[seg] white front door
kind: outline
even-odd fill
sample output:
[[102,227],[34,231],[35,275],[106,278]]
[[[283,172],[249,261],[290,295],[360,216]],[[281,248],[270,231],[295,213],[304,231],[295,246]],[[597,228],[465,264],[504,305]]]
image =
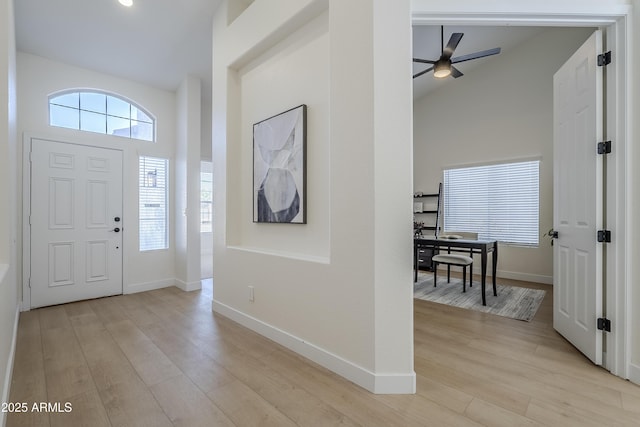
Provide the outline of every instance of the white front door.
[[31,154],[31,207],[30,212],[31,234],[31,266],[30,279],[32,308],[122,293],[122,151],[36,139],[32,139]]
[[596,147],[602,136],[603,113],[602,68],[597,66],[597,55],[602,52],[602,34],[597,30],[554,76],[554,229],[559,233],[554,245],[554,328],[596,364],[602,364],[602,331],[597,330],[597,318],[602,316],[603,270],[602,243],[597,243],[597,231],[602,227],[603,215],[603,191],[602,156],[598,155]]

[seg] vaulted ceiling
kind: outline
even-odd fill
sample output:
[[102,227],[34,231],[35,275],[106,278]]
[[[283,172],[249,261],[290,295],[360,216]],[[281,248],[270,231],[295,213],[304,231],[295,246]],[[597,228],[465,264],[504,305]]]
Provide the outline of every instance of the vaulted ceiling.
[[[169,90],[175,90],[187,74],[195,75],[203,81],[203,96],[209,99],[211,88],[212,45],[212,17],[221,0],[135,0],[131,8],[124,7],[116,0],[20,0],[15,2],[17,50],[81,67],[98,71]],[[444,31],[445,45],[452,32],[463,32],[464,36],[455,52],[456,56],[501,46],[503,54],[542,29],[533,27],[517,27],[445,26]],[[413,30],[414,57],[437,59],[441,54],[440,26],[416,26]],[[434,79],[430,72],[414,80],[414,99],[451,82],[454,78]],[[492,59],[490,57],[458,64],[458,68],[465,74],[464,78],[474,78],[469,71]],[[414,73],[425,68],[414,67]]]
[[[452,33],[460,33],[464,34],[454,53],[453,57],[469,54],[497,47],[501,48],[500,55],[504,55],[529,38],[537,34],[544,29],[540,27],[486,26],[444,26],[444,45],[446,46]],[[437,60],[441,54],[441,26],[413,26],[413,56],[423,59]],[[414,79],[414,99],[420,98],[432,91],[449,84],[454,84],[456,79],[449,77],[442,79],[433,78],[433,72],[429,72]],[[495,58],[495,56],[488,57],[460,63],[455,66],[465,75],[459,78],[466,79],[473,78],[473,68],[478,67]],[[427,64],[413,64],[413,74],[417,73],[429,67]]]
[[186,75],[191,74],[201,78],[210,92],[212,49],[212,18],[220,0],[135,0],[132,7],[124,7],[116,0],[16,0],[15,4],[16,26],[16,40],[18,50],[77,66],[98,71],[144,83],[167,90],[175,90]]

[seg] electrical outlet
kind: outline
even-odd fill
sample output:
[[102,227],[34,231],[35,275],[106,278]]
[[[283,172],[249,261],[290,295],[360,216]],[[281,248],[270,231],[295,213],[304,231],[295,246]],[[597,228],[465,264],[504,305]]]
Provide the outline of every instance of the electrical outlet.
[[254,287],[252,286],[248,286],[249,294],[248,293],[249,299],[249,301],[253,302],[254,300]]

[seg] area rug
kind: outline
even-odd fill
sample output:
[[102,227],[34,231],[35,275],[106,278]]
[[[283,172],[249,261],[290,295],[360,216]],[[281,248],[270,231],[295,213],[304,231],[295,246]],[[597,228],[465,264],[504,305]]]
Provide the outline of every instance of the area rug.
[[535,315],[547,291],[535,289],[504,285],[497,285],[497,297],[493,295],[492,286],[489,280],[486,286],[486,307],[481,304],[481,283],[474,281],[471,288],[467,285],[467,291],[462,293],[462,279],[452,278],[449,284],[446,280],[446,273],[438,277],[438,285],[433,287],[433,274],[427,274],[421,273],[418,277],[418,282],[414,284],[414,298],[420,299],[467,309],[484,312],[524,321],[530,321]]

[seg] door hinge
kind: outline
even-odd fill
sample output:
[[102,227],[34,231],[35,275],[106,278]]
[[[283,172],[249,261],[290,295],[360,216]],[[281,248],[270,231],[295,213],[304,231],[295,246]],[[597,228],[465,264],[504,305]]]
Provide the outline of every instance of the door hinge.
[[611,153],[612,145],[611,146],[611,141],[606,141],[602,142],[597,143],[597,153],[600,154],[607,154]]
[[605,66],[611,63],[611,51],[609,51],[604,53],[597,56],[597,65],[600,66]]
[[598,318],[597,321],[597,329],[602,331],[611,332],[611,322],[609,319],[605,318]]
[[611,241],[611,231],[609,230],[599,230],[597,233],[597,241],[603,243],[610,243]]
[[28,280],[28,287],[31,288],[31,281],[29,277]]

